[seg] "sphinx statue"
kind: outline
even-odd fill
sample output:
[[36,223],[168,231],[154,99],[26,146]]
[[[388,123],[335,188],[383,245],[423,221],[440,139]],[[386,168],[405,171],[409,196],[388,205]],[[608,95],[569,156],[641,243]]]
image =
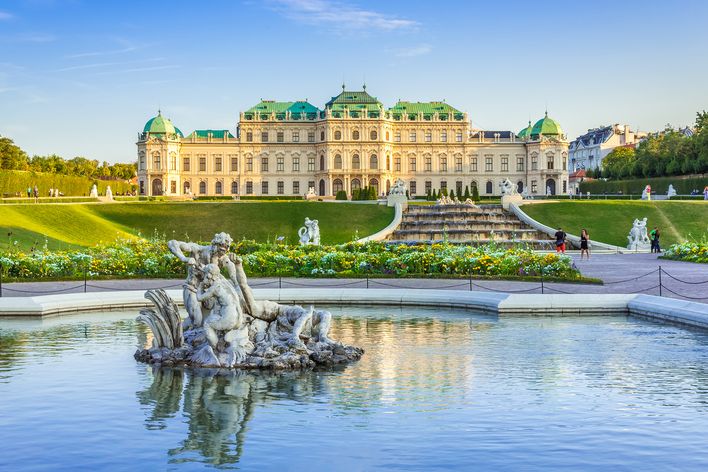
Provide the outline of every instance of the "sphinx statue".
[[163,290],[147,290],[146,295],[156,308],[141,310],[138,321],[147,325],[153,333],[152,346],[137,350],[135,357],[138,361],[169,366],[188,366],[222,368],[297,369],[344,363],[360,359],[364,351],[357,347],[345,345],[329,338],[332,315],[327,311],[257,299],[248,283],[241,258],[228,250],[232,241],[228,234],[219,232],[208,246],[173,240],[167,244],[171,252],[187,265],[187,278],[183,287],[183,300],[188,319],[182,321],[177,306]]

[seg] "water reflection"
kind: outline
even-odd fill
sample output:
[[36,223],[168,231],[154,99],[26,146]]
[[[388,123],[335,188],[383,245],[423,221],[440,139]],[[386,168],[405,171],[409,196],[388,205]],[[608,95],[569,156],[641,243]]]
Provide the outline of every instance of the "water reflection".
[[257,405],[271,401],[289,400],[299,402],[309,402],[316,396],[325,394],[328,389],[325,377],[314,371],[272,373],[274,372],[233,371],[221,369],[181,369],[152,367],[153,382],[148,388],[137,393],[137,398],[142,405],[149,407],[149,414],[145,421],[146,428],[153,430],[166,429],[169,419],[182,414],[187,424],[187,435],[180,445],[167,451],[171,463],[191,462],[197,460],[217,465],[233,464],[238,462],[242,453],[248,425],[252,418]]

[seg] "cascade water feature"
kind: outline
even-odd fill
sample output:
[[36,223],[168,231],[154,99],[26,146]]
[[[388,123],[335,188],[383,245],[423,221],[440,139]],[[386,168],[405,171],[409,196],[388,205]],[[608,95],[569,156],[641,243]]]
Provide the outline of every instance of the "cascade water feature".
[[404,214],[400,227],[389,237],[389,242],[408,244],[418,242],[429,243],[446,241],[453,244],[465,244],[480,245],[492,242],[507,246],[518,244],[525,244],[537,249],[552,249],[553,245],[550,236],[531,227],[522,222],[513,214],[502,209],[502,205],[494,204],[475,206],[461,204],[453,205],[411,205]]

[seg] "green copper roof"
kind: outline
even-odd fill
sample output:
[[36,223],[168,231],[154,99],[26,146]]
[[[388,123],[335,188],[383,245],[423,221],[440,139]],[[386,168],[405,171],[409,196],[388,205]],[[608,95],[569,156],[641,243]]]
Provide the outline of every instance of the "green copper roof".
[[228,130],[221,130],[205,129],[203,130],[196,130],[191,133],[187,138],[194,136],[201,138],[207,138],[210,132],[213,138],[223,139],[225,134],[229,138],[235,138]]
[[383,105],[379,102],[377,98],[370,95],[365,90],[359,91],[348,91],[344,89],[339,95],[332,97],[330,101],[326,103],[325,107],[331,110],[336,118],[343,110],[347,109],[352,117],[356,117],[358,113],[368,112],[370,117],[378,117],[378,115],[383,109]]
[[518,138],[525,138],[529,136],[533,128],[530,120],[529,119],[528,126],[517,133]]
[[395,119],[396,118],[408,113],[410,119],[417,119],[420,113],[425,121],[432,119],[433,115],[437,112],[440,119],[451,119],[460,120],[464,118],[464,113],[444,102],[437,101],[427,102],[416,102],[398,101],[395,106],[389,109]]
[[255,115],[263,119],[269,118],[272,113],[276,113],[276,119],[285,119],[286,113],[290,111],[292,119],[299,119],[302,113],[305,113],[308,118],[316,117],[320,110],[318,108],[306,101],[297,101],[281,102],[269,100],[263,100],[245,112],[247,118],[251,119]]
[[541,119],[536,122],[533,127],[531,131],[531,137],[535,139],[542,135],[547,136],[555,135],[559,136],[563,134],[563,132],[559,124],[554,120],[548,117],[547,111],[543,119]]
[[160,111],[158,111],[158,115],[150,119],[145,125],[143,131],[144,133],[173,135],[176,134],[183,138],[182,131],[175,127],[172,122],[168,119],[162,116]]

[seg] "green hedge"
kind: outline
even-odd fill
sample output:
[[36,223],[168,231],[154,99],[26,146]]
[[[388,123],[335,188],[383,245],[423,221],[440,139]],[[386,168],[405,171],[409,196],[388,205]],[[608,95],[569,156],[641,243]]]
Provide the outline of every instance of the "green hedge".
[[252,196],[241,196],[239,200],[252,200],[269,201],[267,200],[276,201],[283,201],[287,200],[294,201],[298,201],[302,200],[302,197],[294,196],[256,196],[250,195]]
[[606,181],[600,180],[587,181],[580,184],[580,189],[582,193],[591,192],[591,194],[616,194],[621,191],[624,195],[631,194],[641,194],[648,183],[652,187],[652,192],[657,194],[666,195],[668,190],[668,186],[672,184],[677,193],[681,195],[686,195],[690,194],[692,190],[697,189],[702,192],[705,186],[708,185],[708,176],[704,175],[657,177],[640,179],[624,180],[610,180]]
[[7,194],[13,196],[18,192],[25,197],[27,188],[37,185],[40,196],[48,196],[49,188],[56,188],[66,196],[88,196],[92,185],[96,183],[100,195],[105,194],[106,187],[110,185],[114,194],[131,191],[134,186],[124,181],[115,180],[107,181],[90,179],[85,177],[27,171],[5,170],[0,170],[0,196]]
[[701,195],[697,195],[693,196],[689,195],[679,195],[671,197],[670,200],[704,200],[704,196],[702,193]]
[[229,200],[227,201],[233,200],[233,196],[202,196],[194,199],[194,200],[201,201],[220,201]]
[[[40,197],[38,203],[78,203],[95,202],[99,200],[97,198],[85,197],[62,197],[58,198]],[[17,204],[22,203],[26,204],[29,203],[35,203],[34,198],[7,198],[9,199],[1,198],[0,203],[6,204],[15,203]]]

